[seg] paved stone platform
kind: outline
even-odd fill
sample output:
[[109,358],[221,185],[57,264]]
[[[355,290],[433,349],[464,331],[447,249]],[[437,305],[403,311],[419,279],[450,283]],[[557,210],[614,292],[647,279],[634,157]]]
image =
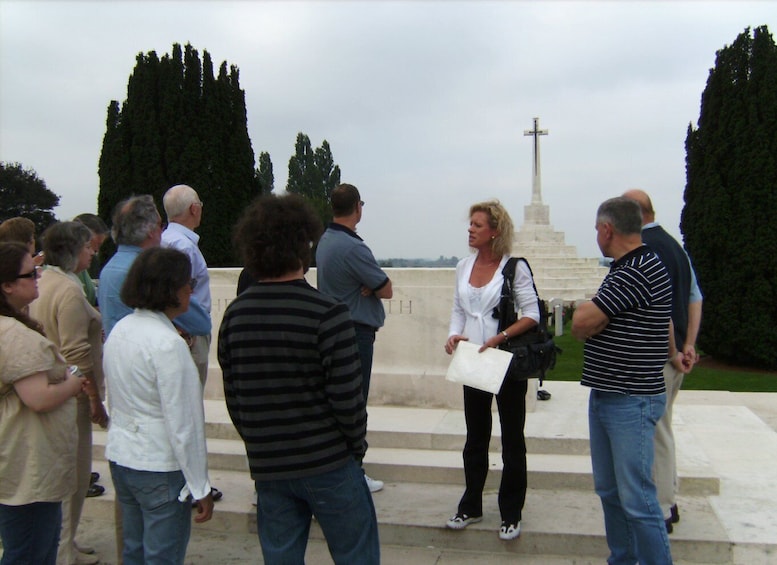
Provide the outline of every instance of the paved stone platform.
[[[422,564],[441,563],[466,563],[486,559],[488,563],[602,563],[607,555],[601,509],[592,487],[587,441],[587,390],[575,383],[550,382],[543,387],[554,395],[527,416],[530,477],[521,538],[512,542],[499,541],[496,487],[501,467],[497,425],[492,443],[491,471],[484,499],[484,521],[459,532],[447,530],[443,523],[453,512],[464,485],[460,451],[464,440],[464,416],[460,410],[377,406],[369,406],[369,449],[365,464],[368,474],[387,482],[384,490],[373,495],[379,519],[384,563]],[[681,519],[670,538],[676,563],[734,563],[743,565],[777,563],[777,394],[746,394],[682,391],[675,409],[675,427],[679,447]],[[210,523],[194,526],[187,563],[261,563],[252,499],[252,488],[241,443],[237,440],[222,401],[208,400],[206,404],[211,481],[225,493]],[[107,495],[86,501],[83,539],[90,542],[98,530],[101,545],[106,546],[103,563],[112,563],[112,488],[106,479]],[[331,563],[319,530],[313,529],[308,563]],[[95,433],[95,469],[108,476],[101,446],[104,434]]]

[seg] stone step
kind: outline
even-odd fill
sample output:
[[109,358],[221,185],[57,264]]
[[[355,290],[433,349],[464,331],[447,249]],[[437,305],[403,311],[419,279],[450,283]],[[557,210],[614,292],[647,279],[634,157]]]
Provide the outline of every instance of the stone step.
[[[416,433],[418,448],[409,443],[402,447],[381,447],[372,440],[373,435],[371,431],[368,437],[370,444],[364,463],[367,473],[381,479],[400,483],[404,482],[463,485],[463,475],[462,456],[463,436],[456,437],[460,445],[451,449],[429,448],[421,446],[432,442],[428,434]],[[593,491],[593,484],[590,455],[584,454],[535,453],[530,450],[527,454],[528,483],[534,487],[544,489],[571,489]],[[209,437],[207,441],[209,466],[210,470],[247,471],[248,467],[243,441],[237,439],[224,439]],[[692,470],[680,467],[679,493],[692,495],[714,495],[719,493],[719,479],[701,465]],[[501,479],[502,463],[500,453],[492,451],[489,458],[489,473],[487,483],[488,488],[497,488]],[[104,431],[94,431],[93,436],[93,460],[104,460],[104,448],[108,433]],[[383,410],[385,424],[387,412],[419,411],[416,409]],[[384,432],[383,437],[390,437],[390,433]]]
[[[368,440],[370,447],[401,448],[440,450],[461,450],[467,437],[463,411],[450,409],[403,407],[379,405],[369,405]],[[585,455],[590,452],[587,431],[571,424],[569,417],[538,412],[528,415],[525,430],[528,452],[533,453],[572,455]],[[206,434],[209,439],[241,440],[229,417],[224,400],[205,400],[206,414]],[[490,449],[495,452],[501,451],[500,432],[498,414],[494,412],[492,425],[493,433]]]
[[[521,538],[510,542],[498,540],[499,516],[495,489],[488,487],[484,493],[484,520],[460,532],[445,528],[445,522],[455,511],[462,489],[460,485],[388,481],[383,491],[373,495],[380,528],[381,544],[414,548],[440,548],[470,552],[474,560],[488,560],[488,555],[538,556],[547,555],[571,557],[574,563],[603,562],[607,555],[600,501],[593,491],[529,488],[523,516]],[[682,517],[670,538],[674,558],[681,563],[732,563],[733,546],[705,497],[684,496],[678,500]],[[224,493],[224,498],[216,504],[213,519],[205,524],[193,526],[192,538],[196,538],[199,532],[233,533],[240,532],[256,532],[255,510],[251,503],[253,499],[253,484],[247,472],[212,470],[211,483]],[[86,520],[112,521],[114,495],[107,463],[102,460],[94,462],[93,469],[102,474],[100,482],[107,490],[103,496],[86,500],[83,513]],[[320,530],[314,525],[311,531],[311,539],[323,539]]]

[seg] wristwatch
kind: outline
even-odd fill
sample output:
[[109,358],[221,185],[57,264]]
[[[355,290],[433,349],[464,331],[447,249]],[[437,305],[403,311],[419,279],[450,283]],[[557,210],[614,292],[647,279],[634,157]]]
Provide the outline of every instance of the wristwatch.
[[505,341],[509,340],[509,336],[507,332],[503,330],[501,333],[505,338]]

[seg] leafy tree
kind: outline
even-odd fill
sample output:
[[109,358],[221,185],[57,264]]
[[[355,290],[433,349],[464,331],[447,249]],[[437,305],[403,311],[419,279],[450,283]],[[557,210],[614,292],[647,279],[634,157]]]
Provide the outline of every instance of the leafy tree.
[[60,197],[47,188],[46,184],[32,168],[26,169],[19,163],[10,163],[0,162],[0,222],[13,217],[26,217],[35,223],[36,229],[36,235],[40,235],[48,226],[57,221],[52,209],[59,205]]
[[259,166],[256,172],[260,187],[261,194],[268,194],[272,192],[274,188],[274,178],[272,161],[271,161],[269,153],[265,152],[261,152],[259,158]]
[[777,126],[777,47],[766,26],[755,28],[751,37],[749,27],[730,44],[717,52],[715,67],[711,70],[702,97],[698,127],[689,126],[686,141],[687,179],[681,225],[704,295],[704,311],[699,344],[704,351],[728,362],[774,369],[777,365],[777,266],[774,259],[777,252]]
[[325,139],[320,147],[313,150],[308,136],[302,133],[298,133],[295,146],[295,155],[290,158],[288,168],[289,172],[286,191],[293,193],[297,193],[308,199],[325,225],[332,220],[329,196],[332,189],[340,183],[340,168],[334,162],[329,144]]
[[100,189],[98,196],[98,214],[108,222],[116,203],[133,194],[153,194],[163,215],[161,204],[163,193],[174,184],[190,184],[207,206],[199,229],[201,249],[209,266],[237,265],[231,242],[232,227],[245,206],[261,189],[246,123],[245,93],[240,87],[238,68],[223,62],[215,75],[210,54],[205,50],[201,60],[197,51],[188,43],[184,48],[174,43],[171,54],[159,58],[154,51],[137,54],[135,67],[128,81],[126,100],[121,104],[112,100],[108,106],[105,135],[99,162]]

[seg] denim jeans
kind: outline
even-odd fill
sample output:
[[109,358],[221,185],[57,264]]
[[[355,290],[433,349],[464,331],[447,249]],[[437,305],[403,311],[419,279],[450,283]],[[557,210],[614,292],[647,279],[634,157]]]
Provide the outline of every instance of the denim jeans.
[[0,504],[0,537],[4,550],[0,565],[55,565],[61,526],[61,502],[38,502],[16,506]]
[[110,467],[114,487],[121,505],[123,524],[123,565],[132,565],[183,564],[191,529],[191,503],[187,501],[179,502],[178,497],[185,483],[182,471],[158,472],[136,470],[121,466],[111,460]]
[[362,324],[354,324],[357,344],[362,370],[362,387],[365,403],[367,403],[370,384],[372,364],[373,360],[374,344],[376,336],[376,329]]
[[333,562],[337,565],[371,565],[380,563],[380,552],[377,520],[371,494],[365,482],[363,473],[354,460],[349,460],[344,466],[322,474],[298,479],[276,480],[259,480],[255,483],[258,497],[257,514],[257,524],[264,562],[268,565],[303,565],[312,517],[315,516],[324,534]]
[[595,489],[602,502],[607,540],[611,553],[607,562],[611,565],[666,565],[672,563],[668,536],[652,476],[655,426],[665,409],[666,395],[638,396],[592,390],[589,399],[589,423],[590,443]]

